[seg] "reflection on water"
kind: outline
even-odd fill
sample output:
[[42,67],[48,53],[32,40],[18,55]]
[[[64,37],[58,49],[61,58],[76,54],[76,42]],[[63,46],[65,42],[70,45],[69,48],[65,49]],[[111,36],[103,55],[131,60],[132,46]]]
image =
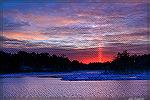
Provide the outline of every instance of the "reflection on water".
[[111,80],[107,81],[63,81],[58,78],[46,78],[28,77],[24,77],[20,78],[0,78],[0,98],[5,100],[14,98],[17,99],[21,98],[43,99],[69,99],[76,99],[74,100],[83,99],[95,99],[93,100],[97,99],[99,100],[101,97],[101,100],[103,99],[112,98],[125,99],[126,97],[126,100],[135,100],[131,98],[140,98],[140,100],[145,100],[148,98],[148,94],[150,85],[148,80],[130,80],[124,81],[126,80],[118,81]]

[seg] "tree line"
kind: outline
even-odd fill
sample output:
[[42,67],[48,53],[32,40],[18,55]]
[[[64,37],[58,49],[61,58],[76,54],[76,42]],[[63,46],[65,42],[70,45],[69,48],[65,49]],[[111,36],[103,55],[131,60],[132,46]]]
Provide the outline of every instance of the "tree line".
[[83,70],[103,70],[107,72],[113,71],[114,72],[123,72],[146,71],[150,70],[150,54],[138,55],[131,55],[126,51],[121,52],[123,53],[118,53],[113,61],[109,62],[102,63],[100,62],[85,64],[82,63],[76,60],[71,61],[68,57],[63,56],[49,55],[49,53],[36,53],[34,52],[30,53],[23,51],[19,51],[19,52],[14,54],[10,53],[5,53],[7,52],[0,51],[0,73],[9,73],[28,72],[61,72]]

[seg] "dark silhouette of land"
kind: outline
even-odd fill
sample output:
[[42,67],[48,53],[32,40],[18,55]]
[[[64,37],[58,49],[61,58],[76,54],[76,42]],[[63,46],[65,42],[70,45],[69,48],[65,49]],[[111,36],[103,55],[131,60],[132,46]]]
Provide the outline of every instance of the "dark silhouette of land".
[[24,51],[20,51],[17,53],[16,54],[6,53],[2,51],[0,51],[0,73],[9,73],[28,72],[64,72],[82,70],[104,70],[107,72],[111,72],[111,71],[119,73],[137,72],[146,71],[150,70],[150,54],[138,55],[131,55],[126,51],[121,52],[123,53],[118,53],[113,61],[109,62],[101,63],[102,62],[95,63],[83,64],[76,60],[71,61],[66,57],[62,56],[50,55],[47,53],[39,53],[39,54],[34,52],[30,53],[28,53]]

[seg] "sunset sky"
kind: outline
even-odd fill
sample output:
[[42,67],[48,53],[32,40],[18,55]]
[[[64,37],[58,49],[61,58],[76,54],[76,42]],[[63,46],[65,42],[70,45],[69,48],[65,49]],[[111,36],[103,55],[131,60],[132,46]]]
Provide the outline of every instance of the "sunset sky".
[[123,50],[127,50],[131,53],[140,54],[149,53],[150,40],[149,38],[150,28],[148,28],[148,23],[150,23],[150,18],[148,15],[148,5],[150,5],[147,0],[115,0],[115,2],[107,2],[103,0],[91,1],[93,0],[69,0],[65,1],[59,0],[51,0],[47,1],[37,0],[37,2],[30,1],[24,0],[7,0],[1,4],[1,19],[2,24],[0,28],[1,32],[0,39],[2,45],[1,49],[5,51],[14,52],[20,50],[40,52],[47,52],[51,54],[55,54],[60,55],[65,54],[69,59],[73,60],[75,59],[84,63],[95,62],[100,62],[111,61],[118,52],[122,52]]

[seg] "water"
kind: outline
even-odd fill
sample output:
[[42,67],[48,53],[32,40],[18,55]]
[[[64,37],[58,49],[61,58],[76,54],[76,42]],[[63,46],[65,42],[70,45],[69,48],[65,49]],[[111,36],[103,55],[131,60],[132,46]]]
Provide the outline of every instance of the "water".
[[95,81],[68,81],[60,80],[60,78],[41,77],[37,77],[23,76],[25,77],[4,78],[0,78],[0,100],[21,100],[25,99],[32,100],[30,99],[37,100],[45,100],[43,99],[52,100],[106,100],[110,99],[119,100],[148,100],[149,89],[150,85],[150,81],[148,80],[115,80]]

